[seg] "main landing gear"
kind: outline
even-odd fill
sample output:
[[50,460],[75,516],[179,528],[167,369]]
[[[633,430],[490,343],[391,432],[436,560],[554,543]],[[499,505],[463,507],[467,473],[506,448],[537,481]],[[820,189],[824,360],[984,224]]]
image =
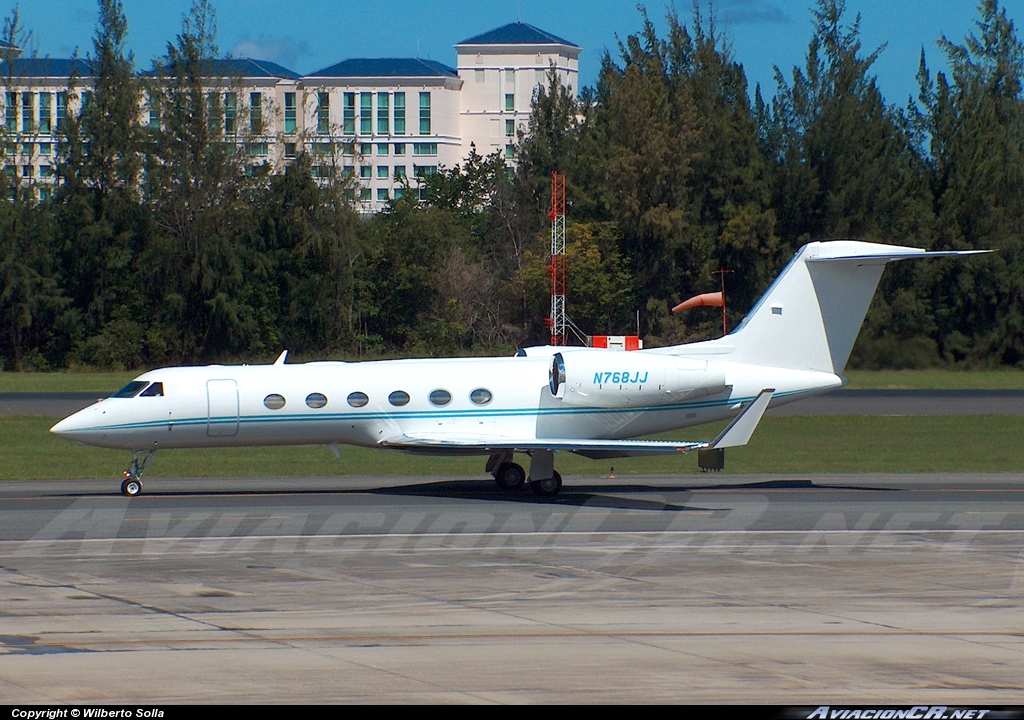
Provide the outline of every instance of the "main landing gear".
[[138,450],[133,453],[133,458],[131,466],[123,474],[125,478],[121,485],[121,491],[123,495],[130,497],[138,496],[141,492],[143,487],[141,480],[142,476],[155,455],[156,450]]
[[[528,483],[531,490],[535,495],[543,497],[554,497],[560,492],[562,485],[562,479],[559,473],[552,468],[553,456],[551,452],[535,451],[534,461],[531,465],[531,476]],[[492,474],[499,489],[508,492],[519,490],[528,480],[526,472],[522,466],[512,461],[512,452],[491,455],[486,467],[486,471]],[[549,475],[546,479],[534,480],[533,475]]]

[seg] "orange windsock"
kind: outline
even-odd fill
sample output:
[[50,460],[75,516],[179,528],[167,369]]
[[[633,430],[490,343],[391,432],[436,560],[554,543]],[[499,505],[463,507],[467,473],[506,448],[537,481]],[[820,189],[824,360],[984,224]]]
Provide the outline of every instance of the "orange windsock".
[[673,313],[692,308],[705,306],[724,307],[724,292],[717,292],[715,293],[708,293],[695,296],[679,304],[672,309]]

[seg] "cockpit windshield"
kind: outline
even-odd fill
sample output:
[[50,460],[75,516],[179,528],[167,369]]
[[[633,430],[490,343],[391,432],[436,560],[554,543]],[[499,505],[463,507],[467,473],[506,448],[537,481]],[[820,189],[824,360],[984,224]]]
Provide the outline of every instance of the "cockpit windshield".
[[111,396],[113,398],[132,398],[137,396],[144,397],[162,397],[164,393],[162,382],[155,382],[151,384],[147,381],[137,381],[131,382]]
[[132,381],[111,396],[113,398],[131,398],[136,396],[141,390],[150,384],[146,381]]
[[161,397],[164,395],[162,382],[154,382],[143,392],[141,393],[141,397]]

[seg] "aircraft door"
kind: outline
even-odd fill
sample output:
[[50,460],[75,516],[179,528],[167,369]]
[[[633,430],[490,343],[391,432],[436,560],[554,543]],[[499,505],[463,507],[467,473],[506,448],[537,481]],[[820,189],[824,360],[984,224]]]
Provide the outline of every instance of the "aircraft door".
[[212,380],[207,381],[208,403],[208,414],[207,435],[213,437],[237,436],[239,423],[239,399],[237,381],[230,379]]

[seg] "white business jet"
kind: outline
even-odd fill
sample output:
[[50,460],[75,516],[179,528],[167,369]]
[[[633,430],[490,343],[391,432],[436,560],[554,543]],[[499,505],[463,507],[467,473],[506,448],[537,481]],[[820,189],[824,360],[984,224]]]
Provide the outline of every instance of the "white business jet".
[[[683,452],[694,449],[740,446],[747,442],[766,409],[843,386],[842,374],[886,262],[905,259],[970,254],[983,251],[927,252],[921,249],[844,240],[804,245],[734,332],[718,339],[670,347],[627,352],[571,347],[539,347],[520,350],[515,357],[433,359],[285,364],[286,351],[273,365],[177,367],[145,372],[115,394],[56,423],[51,432],[79,443],[134,451],[121,490],[130,497],[142,492],[141,478],[157,450],[175,448],[325,444],[347,444],[441,455],[487,455],[486,470],[503,490],[515,490],[528,481],[535,494],[553,496],[563,485],[553,455],[563,450],[596,459]],[[732,417],[733,421],[711,443],[632,439]],[[515,452],[530,456],[529,473],[513,460]]]

